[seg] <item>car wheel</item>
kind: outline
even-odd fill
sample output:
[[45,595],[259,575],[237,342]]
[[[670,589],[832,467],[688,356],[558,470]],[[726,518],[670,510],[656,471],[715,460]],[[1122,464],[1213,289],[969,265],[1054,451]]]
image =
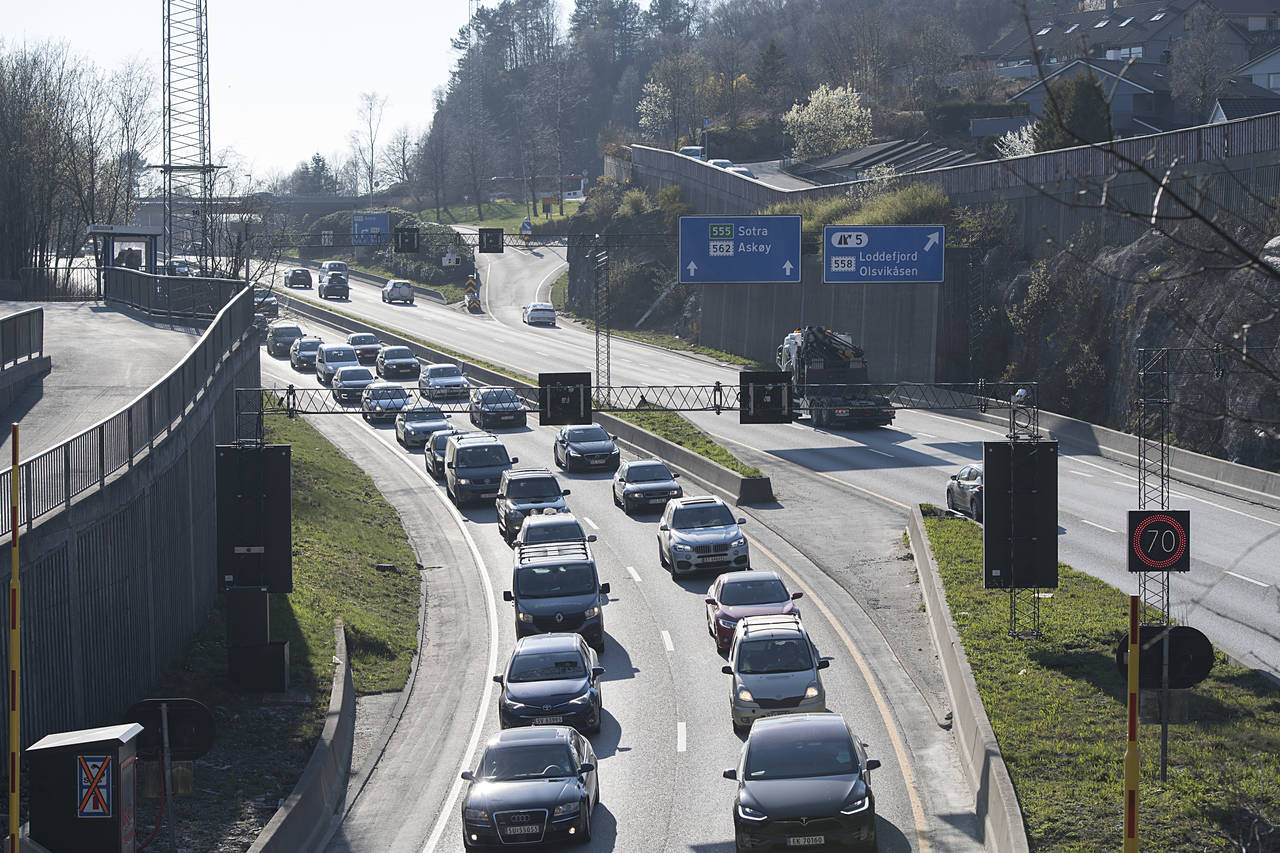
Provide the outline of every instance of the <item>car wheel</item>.
[[413,305],[414,303],[414,299],[412,298],[410,298],[407,302],[408,305]]
[[973,518],[976,522],[983,522],[983,505],[981,499],[975,496],[970,503],[970,511]]
[[387,303],[387,297],[385,293],[384,293],[382,294],[381,295],[381,299],[383,303]]
[[669,564],[664,550],[659,541],[658,548],[658,554],[660,566],[665,569],[672,572],[674,578],[674,572]]
[[953,511],[956,509],[953,496],[949,487],[946,492],[946,505],[947,509]]
[[717,646],[718,646],[718,638],[716,638],[716,634],[714,624],[714,618],[708,609],[708,614],[707,627],[709,635],[713,637],[713,639],[717,639]]
[[[553,449],[553,459],[556,466],[563,469],[564,465],[559,455],[558,450]],[[616,497],[615,502],[616,504]]]
[[593,812],[592,805],[589,798],[586,807],[583,826],[581,835],[577,842],[583,846],[591,842],[592,836],[592,827],[591,827]]
[[750,725],[743,726],[734,721],[732,724],[734,734],[740,736],[745,736],[749,733]]

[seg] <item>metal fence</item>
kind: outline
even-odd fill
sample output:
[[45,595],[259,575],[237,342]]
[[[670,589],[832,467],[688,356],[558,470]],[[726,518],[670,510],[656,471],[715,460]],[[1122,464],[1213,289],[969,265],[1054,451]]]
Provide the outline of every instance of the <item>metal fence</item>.
[[33,308],[0,318],[0,371],[19,362],[43,355],[43,308]]
[[[108,475],[133,464],[137,457],[151,448],[199,400],[213,379],[212,375],[253,322],[252,292],[243,290],[229,301],[183,360],[124,409],[66,441],[19,465],[19,523],[30,527],[40,516],[68,506],[77,495],[104,484]],[[10,495],[11,468],[0,473],[0,494]],[[11,531],[10,513],[0,513],[0,536]]]
[[120,267],[110,267],[103,270],[104,285],[103,292],[104,299],[117,301],[156,316],[189,319],[213,319],[245,286],[245,282],[235,279],[201,278],[157,275]]
[[19,278],[21,298],[27,301],[82,301],[102,299],[100,270],[93,266],[70,266],[41,268],[29,267],[19,270]]

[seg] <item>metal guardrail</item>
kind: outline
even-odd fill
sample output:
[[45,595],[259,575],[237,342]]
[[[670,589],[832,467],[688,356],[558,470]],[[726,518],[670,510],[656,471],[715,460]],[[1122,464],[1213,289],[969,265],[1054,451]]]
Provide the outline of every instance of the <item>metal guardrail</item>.
[[43,355],[43,308],[38,307],[19,312],[0,318],[0,371],[23,360],[28,360]]
[[28,301],[89,301],[101,299],[102,293],[100,270],[94,266],[60,266],[56,267],[24,267],[19,272],[20,294],[22,299]]
[[156,316],[191,319],[213,319],[246,284],[240,280],[156,275],[121,267],[108,267],[103,270],[104,285],[103,292],[104,299],[117,301]]
[[[75,496],[104,484],[108,476],[132,463],[166,433],[207,390],[222,362],[250,328],[254,312],[251,292],[246,289],[232,297],[181,362],[122,410],[59,445],[19,464],[19,524],[30,528],[34,521],[47,513],[67,507]],[[0,493],[9,494],[12,471],[7,469],[0,473]],[[0,513],[0,536],[12,532],[9,513]]]

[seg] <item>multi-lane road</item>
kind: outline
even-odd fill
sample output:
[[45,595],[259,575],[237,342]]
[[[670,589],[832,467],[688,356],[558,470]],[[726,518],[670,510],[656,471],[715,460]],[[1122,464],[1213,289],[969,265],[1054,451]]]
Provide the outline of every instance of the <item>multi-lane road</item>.
[[[882,850],[975,850],[982,847],[949,732],[939,725],[946,711],[901,537],[905,509],[913,500],[941,503],[946,475],[980,455],[979,441],[1003,437],[997,428],[936,413],[901,412],[896,427],[847,433],[814,430],[807,425],[740,426],[733,415],[695,414],[693,420],[773,478],[777,504],[749,509],[754,566],[781,569],[791,587],[805,590],[804,618],[822,652],[837,659],[824,676],[832,709],[842,712],[885,767],[875,774]],[[572,489],[570,508],[597,533],[602,578],[613,585],[608,607],[604,730],[592,740],[601,759],[602,808],[597,815],[592,850],[731,850],[731,786],[719,772],[734,763],[740,743],[728,725],[728,682],[701,617],[706,578],[675,583],[656,562],[655,517],[628,518],[613,507],[602,475],[561,475]],[[421,455],[398,448],[391,428],[371,428],[356,418],[316,417],[315,422],[369,471],[400,509],[420,554],[431,554],[422,654],[404,715],[372,772],[361,778],[351,812],[330,848],[334,850],[459,850],[457,772],[474,759],[474,749],[496,726],[492,681],[514,638],[510,607],[500,600],[510,576],[510,552],[496,532],[492,508],[455,511],[423,470]],[[1175,489],[1175,504],[1194,509],[1194,571],[1174,586],[1175,616],[1208,632],[1220,645],[1262,669],[1280,670],[1275,625],[1279,513],[1192,489]],[[564,264],[558,249],[509,250],[481,269],[485,314],[476,317],[420,300],[412,306],[382,304],[375,286],[354,281],[347,313],[526,373],[594,367],[593,337],[568,326],[532,329],[520,323],[520,305],[542,298]],[[1132,469],[1064,447],[1060,469],[1061,557],[1125,589],[1134,586],[1123,570],[1124,515],[1137,493]],[[612,365],[614,384],[703,384],[735,381],[732,371],[707,361],[615,338]],[[550,428],[531,427],[502,435],[522,464],[550,464]],[[277,361],[264,364],[264,382],[311,382]],[[1044,625],[1054,632],[1051,604]]]

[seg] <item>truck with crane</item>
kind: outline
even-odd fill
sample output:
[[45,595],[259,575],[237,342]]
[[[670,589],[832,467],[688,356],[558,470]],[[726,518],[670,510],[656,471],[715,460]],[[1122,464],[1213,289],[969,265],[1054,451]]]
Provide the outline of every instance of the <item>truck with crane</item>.
[[895,411],[889,399],[866,388],[869,382],[865,354],[862,348],[853,344],[851,335],[810,325],[787,334],[777,351],[777,366],[790,375],[793,416],[807,409],[814,427],[865,426],[888,426],[894,421]]

